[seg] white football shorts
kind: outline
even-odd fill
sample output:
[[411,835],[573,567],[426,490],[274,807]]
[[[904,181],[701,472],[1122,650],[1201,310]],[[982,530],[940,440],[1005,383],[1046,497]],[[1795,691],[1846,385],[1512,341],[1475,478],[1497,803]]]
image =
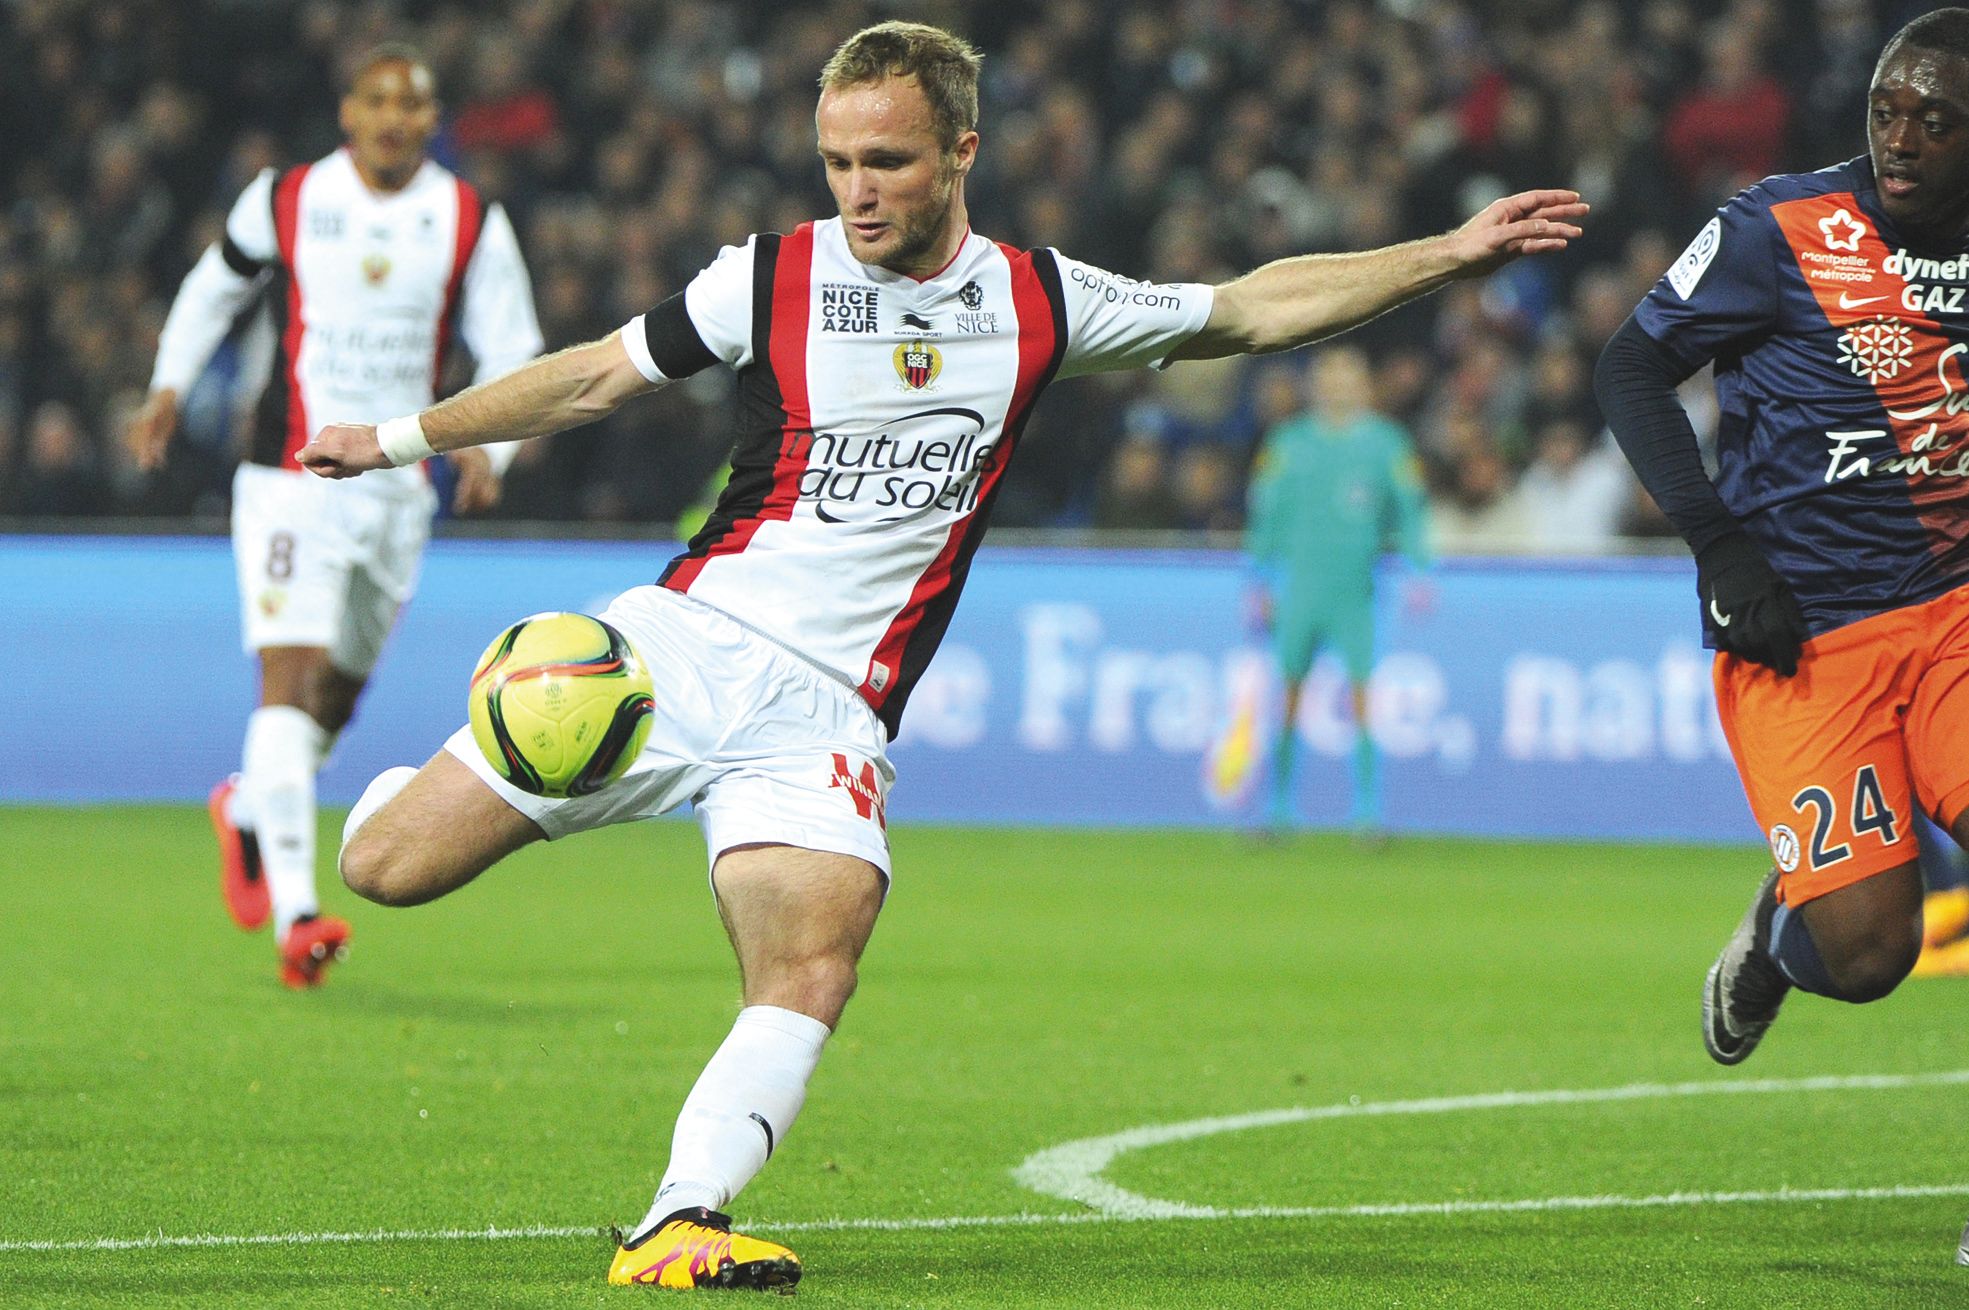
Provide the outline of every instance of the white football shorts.
[[780,844],[859,857],[890,875],[885,806],[895,772],[886,755],[886,731],[856,692],[788,649],[708,605],[651,584],[623,593],[599,616],[622,632],[653,674],[655,708],[652,727],[641,753],[623,777],[586,797],[552,799],[530,794],[507,783],[482,756],[468,727],[460,728],[444,745],[502,798],[541,827],[550,840],[574,832],[661,815],[692,801],[713,864],[722,852],[746,844]]
[[400,609],[413,593],[437,500],[427,484],[420,495],[378,494],[302,472],[242,463],[233,479],[232,536],[242,615],[243,644],[249,652],[276,646],[323,647],[338,671],[365,678],[374,667]]

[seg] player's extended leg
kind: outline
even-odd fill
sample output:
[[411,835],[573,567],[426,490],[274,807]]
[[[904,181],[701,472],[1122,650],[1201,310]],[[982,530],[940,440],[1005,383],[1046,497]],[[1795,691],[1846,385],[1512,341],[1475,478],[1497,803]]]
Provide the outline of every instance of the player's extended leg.
[[394,907],[426,903],[461,887],[512,852],[545,836],[540,827],[506,802],[453,755],[442,750],[420,769],[394,768],[373,780],[350,814],[338,863],[346,885],[366,899]]
[[619,1250],[608,1275],[612,1283],[650,1282],[665,1286],[788,1287],[800,1277],[799,1261],[786,1248],[730,1232],[730,1219],[719,1212],[764,1165],[804,1104],[806,1088],[827,1038],[855,988],[858,962],[883,901],[883,875],[874,865],[854,857],[778,845],[738,847],[720,854],[713,873],[719,908],[741,968],[744,1005],[730,1033],[695,1084],[677,1120],[669,1164],[649,1213]]

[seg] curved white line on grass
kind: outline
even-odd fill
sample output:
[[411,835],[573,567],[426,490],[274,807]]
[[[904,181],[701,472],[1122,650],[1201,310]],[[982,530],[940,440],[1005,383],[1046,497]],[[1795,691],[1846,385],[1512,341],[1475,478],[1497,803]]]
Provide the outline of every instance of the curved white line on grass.
[[[1719,1192],[1679,1192],[1639,1196],[1595,1195],[1492,1201],[1227,1208],[1189,1217],[1204,1220],[1403,1217],[1697,1206],[1703,1205],[1917,1199],[1969,1196],[1969,1183],[1957,1184]],[[603,1230],[594,1225],[572,1226],[531,1225],[511,1228],[400,1230],[266,1234],[205,1234],[59,1240],[0,1240],[0,1252],[78,1252],[295,1245],[604,1238]],[[1004,1215],[900,1218],[841,1218],[783,1223],[763,1221],[747,1226],[763,1234],[848,1231],[944,1231],[977,1228],[1031,1227],[1156,1221],[1156,1216],[1127,1216],[1086,1210],[1061,1214],[1024,1212]]]
[[[1969,1084],[1969,1069],[1925,1074],[1829,1076],[1808,1078],[1625,1085],[1611,1088],[1510,1092],[1383,1102],[1353,1102],[1311,1107],[1296,1107],[1135,1128],[1114,1134],[1069,1142],[1031,1155],[1012,1172],[1016,1182],[1043,1194],[1082,1203],[1112,1217],[1145,1219],[1250,1217],[1255,1213],[1146,1197],[1121,1188],[1099,1176],[1115,1158],[1130,1151],[1225,1133],[1320,1120],[1368,1116],[1414,1115],[1701,1096],[1896,1089]],[[1310,1207],[1275,1211],[1296,1216],[1365,1213],[1460,1213],[1459,1204],[1377,1207]],[[1547,1201],[1486,1203],[1493,1209],[1586,1208],[1575,1203],[1593,1198],[1553,1198]],[[1611,1204],[1672,1204],[1681,1195],[1777,1199],[1791,1194],[1675,1194],[1664,1200],[1649,1198],[1612,1199]]]
[[[1207,1220],[1406,1217],[1750,1204],[1788,1204],[1859,1200],[1895,1200],[1969,1196],[1969,1183],[1834,1188],[1675,1192],[1636,1196],[1588,1195],[1493,1201],[1408,1202],[1313,1206],[1202,1207],[1137,1197],[1099,1179],[1098,1171],[1127,1150],[1251,1128],[1364,1115],[1416,1114],[1703,1095],[1894,1089],[1969,1084],[1969,1070],[1913,1075],[1863,1075],[1781,1080],[1632,1085],[1605,1089],[1562,1090],[1294,1108],[1147,1127],[1067,1144],[1031,1156],[1014,1174],[1029,1187],[1072,1186],[1077,1190],[1052,1194],[1083,1201],[1083,1192],[1120,1204],[1075,1212],[908,1218],[839,1218],[752,1225],[759,1232],[930,1231],[1180,1219]],[[0,1239],[0,1252],[69,1252],[419,1242],[539,1240],[605,1236],[606,1229],[594,1224],[262,1234],[194,1234],[82,1239]]]

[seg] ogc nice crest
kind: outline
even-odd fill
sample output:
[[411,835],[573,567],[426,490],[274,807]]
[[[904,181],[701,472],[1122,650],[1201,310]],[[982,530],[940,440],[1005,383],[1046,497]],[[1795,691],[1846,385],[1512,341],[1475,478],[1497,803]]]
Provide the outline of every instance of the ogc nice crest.
[[943,364],[941,353],[935,346],[923,340],[899,344],[894,353],[893,360],[897,373],[911,390],[921,390],[931,384],[940,374]]

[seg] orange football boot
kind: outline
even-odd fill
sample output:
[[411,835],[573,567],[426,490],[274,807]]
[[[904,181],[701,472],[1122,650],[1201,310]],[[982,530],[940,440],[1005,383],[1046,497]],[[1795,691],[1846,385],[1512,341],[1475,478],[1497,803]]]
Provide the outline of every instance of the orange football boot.
[[220,850],[222,891],[229,914],[242,929],[253,932],[264,926],[270,915],[271,907],[269,891],[262,871],[257,840],[253,832],[235,827],[229,815],[229,803],[238,786],[239,776],[235,773],[215,786],[208,799],[208,810]]
[[280,949],[282,983],[292,989],[306,989],[319,986],[324,980],[327,967],[346,958],[350,927],[345,920],[328,916],[310,916],[298,920],[288,929]]

